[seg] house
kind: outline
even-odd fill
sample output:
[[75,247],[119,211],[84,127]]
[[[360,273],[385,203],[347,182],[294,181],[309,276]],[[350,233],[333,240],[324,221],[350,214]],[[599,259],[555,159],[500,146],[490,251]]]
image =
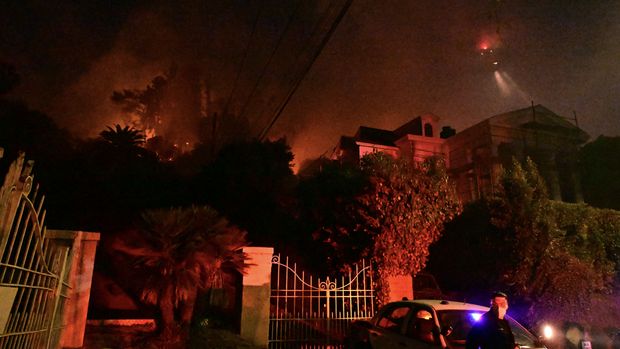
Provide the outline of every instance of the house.
[[540,104],[490,117],[454,135],[438,132],[439,117],[433,114],[426,114],[418,117],[392,131],[361,126],[353,137],[342,136],[330,159],[350,163],[356,163],[366,154],[378,151],[419,162],[430,156],[439,155],[444,157],[451,177],[455,184],[459,197],[465,202],[481,198],[491,193],[498,180],[501,167],[509,165],[513,157],[523,160],[528,156],[535,161],[542,176],[546,180],[551,198],[571,202],[583,202],[579,182],[576,164],[578,148],[590,138],[585,132],[564,117],[558,115]]

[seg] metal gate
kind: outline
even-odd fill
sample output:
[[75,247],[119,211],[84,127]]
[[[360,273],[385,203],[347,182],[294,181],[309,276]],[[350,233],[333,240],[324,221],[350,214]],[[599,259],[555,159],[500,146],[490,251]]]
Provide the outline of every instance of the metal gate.
[[363,261],[361,266],[355,265],[349,274],[336,279],[325,278],[321,279],[297,270],[296,264],[290,265],[287,257],[283,262],[279,254],[272,257],[272,286],[270,302],[269,348],[341,348],[352,320],[367,319],[373,316],[375,312],[375,302],[374,291],[370,266]]
[[32,163],[24,163],[24,155],[20,154],[18,158],[11,166],[5,178],[4,184],[0,190],[0,308],[0,348],[57,348],[61,331],[62,313],[69,287],[66,281],[68,272],[69,248],[57,246],[46,239],[45,212],[43,208],[44,196],[38,195],[38,188],[33,189],[33,178],[30,174]]

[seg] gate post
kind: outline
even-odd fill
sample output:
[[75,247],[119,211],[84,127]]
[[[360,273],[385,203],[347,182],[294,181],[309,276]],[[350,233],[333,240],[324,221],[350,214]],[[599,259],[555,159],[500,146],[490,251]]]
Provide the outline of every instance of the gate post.
[[413,299],[413,292],[414,294],[412,276],[410,275],[399,275],[397,276],[388,276],[388,282],[390,290],[389,297],[389,301],[397,301],[401,300],[405,298],[409,299]]
[[256,345],[266,347],[269,339],[269,316],[270,304],[272,260],[274,249],[270,247],[244,247],[243,252],[247,254],[249,267],[243,277],[242,290],[240,333],[241,337],[251,342]]
[[64,314],[61,320],[64,327],[61,334],[60,343],[61,347],[66,348],[81,348],[83,345],[92,281],[93,271],[97,245],[100,238],[100,234],[95,232],[71,231],[61,230],[47,230],[47,237],[55,242],[57,245],[69,247],[72,252],[68,261],[70,263],[69,268],[68,280],[66,280],[70,286],[69,295],[64,307]]

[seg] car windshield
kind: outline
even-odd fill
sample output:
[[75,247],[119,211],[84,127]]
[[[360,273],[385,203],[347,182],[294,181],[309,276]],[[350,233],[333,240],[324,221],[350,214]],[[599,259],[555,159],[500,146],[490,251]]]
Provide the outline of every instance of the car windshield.
[[[485,312],[480,311],[462,310],[446,310],[437,312],[440,324],[442,329],[446,335],[447,344],[453,348],[459,348],[464,347],[466,338],[469,331]],[[509,323],[517,344],[522,348],[536,348],[541,346],[536,344],[536,338],[523,327],[513,319],[508,316],[506,318]],[[449,333],[444,331],[449,327],[453,328]]]

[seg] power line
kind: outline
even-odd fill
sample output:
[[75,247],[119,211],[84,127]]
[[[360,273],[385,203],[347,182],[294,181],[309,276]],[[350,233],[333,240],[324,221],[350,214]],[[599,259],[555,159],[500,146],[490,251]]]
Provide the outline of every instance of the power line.
[[240,117],[244,116],[246,110],[256,92],[258,87],[263,79],[267,71],[269,66],[281,44],[289,29],[293,19],[297,11],[300,7],[302,0],[298,0],[295,7],[291,13],[288,18],[285,26],[279,37],[277,42],[261,72],[261,73],[255,83],[239,114]]
[[255,19],[253,25],[250,37],[246,45],[242,59],[240,62],[236,77],[228,99],[223,110],[222,115],[224,116],[227,114],[229,106],[236,91],[237,86],[246,61],[248,56],[249,50],[256,33],[256,31],[260,17],[264,8],[264,1],[258,1],[262,4],[257,11]]
[[289,92],[285,100],[277,110],[271,120],[258,137],[258,141],[262,141],[280,116],[288,104],[303,80],[308,73],[340,23],[346,14],[351,5],[354,0],[347,0],[343,7],[324,38],[321,42],[311,61]]
[[[329,18],[329,14],[336,1],[331,0],[321,16],[319,18],[313,26],[308,37],[304,46],[300,49],[295,57],[292,61],[292,65],[291,65],[293,69],[290,73],[290,79],[287,81],[286,86],[291,86],[295,83],[296,77],[295,71],[297,67],[303,66],[302,57],[311,47],[311,43],[313,39],[319,30],[319,28],[323,27],[323,23]],[[271,101],[261,109],[261,110],[257,115],[256,120],[261,120],[265,110],[271,108]],[[275,99],[273,95],[272,94],[272,99]],[[277,108],[277,105],[274,107]]]

